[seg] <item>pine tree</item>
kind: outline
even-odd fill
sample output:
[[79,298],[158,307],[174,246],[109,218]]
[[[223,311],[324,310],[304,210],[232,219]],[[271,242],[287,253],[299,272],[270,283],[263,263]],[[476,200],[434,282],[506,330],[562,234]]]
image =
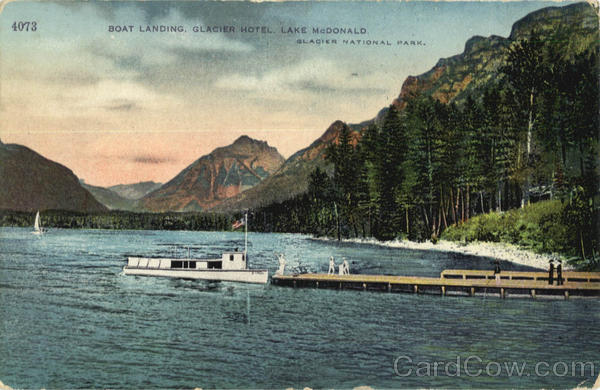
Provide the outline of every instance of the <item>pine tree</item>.
[[532,31],[528,39],[519,40],[510,47],[507,57],[507,65],[501,68],[513,90],[518,101],[520,122],[524,123],[525,143],[524,159],[521,164],[524,174],[521,207],[529,203],[531,179],[531,170],[533,146],[533,134],[539,112],[539,104],[538,100],[544,88],[544,84],[547,76],[547,69],[543,51],[544,43],[535,31]]

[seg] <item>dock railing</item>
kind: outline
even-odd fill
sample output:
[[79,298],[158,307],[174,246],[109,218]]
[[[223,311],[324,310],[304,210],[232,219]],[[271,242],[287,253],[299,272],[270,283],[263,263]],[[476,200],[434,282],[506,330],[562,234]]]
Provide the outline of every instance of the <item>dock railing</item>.
[[[493,270],[477,270],[455,269],[448,269],[441,272],[441,279],[462,279],[466,280],[481,279],[495,279],[496,275]],[[541,271],[528,272],[526,271],[501,271],[499,274],[501,280],[523,280],[548,281],[549,273]],[[568,282],[600,283],[600,272],[587,272],[563,271],[562,275],[563,281]],[[554,278],[556,279],[556,270]]]

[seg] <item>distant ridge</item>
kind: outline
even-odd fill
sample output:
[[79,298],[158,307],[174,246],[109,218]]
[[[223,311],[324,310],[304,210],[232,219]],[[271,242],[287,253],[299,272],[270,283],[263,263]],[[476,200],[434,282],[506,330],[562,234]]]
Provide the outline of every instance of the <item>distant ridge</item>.
[[115,192],[108,188],[100,187],[82,183],[82,186],[92,194],[98,201],[111,210],[119,210],[134,211],[136,208],[136,204],[135,200],[128,199],[121,196]]
[[140,199],[151,192],[161,187],[162,183],[158,183],[151,181],[144,181],[146,182],[141,182],[129,184],[121,184],[108,187],[107,188],[112,191],[119,195],[120,197],[131,200],[136,200]]
[[78,179],[71,170],[62,165],[47,159],[27,147],[15,144],[5,144],[0,141],[0,209],[4,209],[31,212],[39,210],[57,209],[84,212],[106,211],[107,208],[97,201],[92,194],[81,186]]

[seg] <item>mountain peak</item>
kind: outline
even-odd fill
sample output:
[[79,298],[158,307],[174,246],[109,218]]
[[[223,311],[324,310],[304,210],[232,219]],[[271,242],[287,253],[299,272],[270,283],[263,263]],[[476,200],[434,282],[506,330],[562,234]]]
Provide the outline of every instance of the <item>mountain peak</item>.
[[598,30],[598,15],[591,4],[583,2],[562,6],[558,6],[548,7],[532,12],[513,24],[509,38],[512,40],[516,40],[528,37],[532,30],[544,33],[545,32],[555,31],[560,26],[568,26],[569,29],[577,30],[592,29]]
[[[576,36],[579,43],[571,45],[579,50],[584,50],[597,38],[598,24],[598,18],[592,6],[586,3],[578,3],[570,5],[544,8],[531,13],[514,23],[510,36],[506,38],[494,35],[488,37],[474,36],[467,41],[463,52],[453,56],[439,59],[436,65],[428,71],[420,75],[407,77],[402,86],[400,94],[393,103],[400,110],[404,108],[408,99],[415,95],[422,94],[433,98],[443,103],[455,101],[459,102],[471,91],[476,90],[488,82],[498,77],[499,67],[504,64],[506,53],[512,42],[524,38],[528,38],[532,31],[536,31],[543,40],[553,36],[555,41],[573,42]],[[573,53],[573,49],[565,48],[565,53]]]
[[265,206],[274,202],[280,202],[307,191],[310,174],[318,167],[320,170],[330,171],[332,164],[325,159],[327,147],[332,144],[339,142],[339,138],[344,126],[348,126],[350,130],[350,141],[355,146],[360,138],[360,131],[340,120],[335,120],[322,135],[307,147],[296,152],[286,160],[279,170],[254,187],[226,200],[215,207],[214,211],[230,211]]
[[240,144],[258,143],[265,142],[263,141],[256,140],[246,135],[242,135],[233,142],[233,145]]
[[201,157],[182,171],[177,176],[167,183],[144,197],[142,201],[144,208],[153,211],[164,211],[168,210],[183,211],[197,211],[209,208],[257,184],[274,172],[283,164],[284,159],[275,148],[268,145],[266,141],[255,140],[246,135],[242,135],[231,144],[214,150],[209,154]]

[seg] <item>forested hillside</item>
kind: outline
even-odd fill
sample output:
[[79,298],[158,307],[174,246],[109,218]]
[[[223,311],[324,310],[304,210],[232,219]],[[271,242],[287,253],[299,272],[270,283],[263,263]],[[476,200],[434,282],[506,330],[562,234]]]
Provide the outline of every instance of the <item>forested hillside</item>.
[[[463,223],[475,215],[518,208],[543,199],[556,199],[570,206],[559,209],[579,226],[569,234],[598,231],[598,158],[599,154],[598,17],[588,4],[577,4],[573,6],[541,10],[516,24],[508,43],[499,45],[497,36],[489,38],[495,52],[493,58],[500,58],[493,72],[486,71],[486,80],[478,80],[475,87],[442,99],[438,89],[414,88],[401,94],[401,104],[397,101],[385,112],[384,117],[362,130],[360,141],[354,146],[349,126],[344,126],[338,141],[327,149],[326,159],[335,165],[332,177],[318,169],[312,173],[308,193],[293,199],[260,209],[262,224],[266,230],[299,231],[348,237],[373,236],[384,241],[403,236],[413,240],[437,239],[442,231],[450,226]],[[577,243],[576,253],[580,256],[594,256],[598,251],[598,235],[582,234],[570,241]],[[455,69],[477,68],[480,57],[461,56],[463,63],[453,62]],[[478,39],[479,48],[486,46]]]

